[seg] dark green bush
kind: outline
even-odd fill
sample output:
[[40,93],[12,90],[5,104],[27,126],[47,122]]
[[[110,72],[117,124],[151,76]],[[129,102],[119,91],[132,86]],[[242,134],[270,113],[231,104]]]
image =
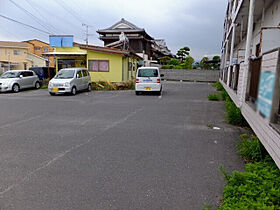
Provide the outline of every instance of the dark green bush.
[[261,161],[265,159],[265,158],[268,154],[266,150],[262,144],[257,137],[253,136],[251,136],[251,137],[246,134],[242,134],[244,135],[241,135],[237,145],[237,148],[241,156],[242,157],[246,160],[251,162],[256,161]]
[[208,100],[213,101],[219,101],[219,96],[216,94],[209,94],[208,96]]
[[270,159],[268,158],[264,161],[252,163],[247,164],[245,168],[245,172],[240,172],[234,171],[231,175],[226,173],[224,169],[220,170],[224,173],[227,184],[224,189],[223,197],[224,195],[223,205],[218,209],[280,209],[280,172],[275,163]]

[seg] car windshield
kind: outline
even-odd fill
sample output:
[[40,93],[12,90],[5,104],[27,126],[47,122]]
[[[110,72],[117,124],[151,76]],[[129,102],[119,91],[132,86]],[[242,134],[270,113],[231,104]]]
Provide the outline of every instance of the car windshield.
[[139,69],[138,73],[138,77],[158,77],[158,70],[156,69]]
[[18,77],[19,73],[17,72],[6,72],[2,74],[0,78],[14,78]]
[[54,77],[57,79],[62,79],[73,78],[75,73],[75,70],[62,70],[60,71],[59,71],[57,75]]

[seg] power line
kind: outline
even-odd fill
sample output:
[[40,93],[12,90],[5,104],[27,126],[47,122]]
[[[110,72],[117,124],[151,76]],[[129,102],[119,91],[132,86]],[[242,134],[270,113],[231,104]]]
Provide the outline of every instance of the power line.
[[0,18],[1,17],[6,19],[17,23],[23,25],[27,27],[29,27],[33,29],[49,35],[50,34],[52,34],[48,32],[35,27],[24,23],[18,21],[13,19],[0,14]]
[[49,31],[51,31],[54,32],[48,28],[43,24],[40,22],[44,22],[38,18],[34,15],[19,5],[12,0],[8,0],[15,5],[17,7],[23,11],[30,16],[40,25],[44,28]]
[[[34,9],[32,10],[37,11],[37,8],[36,10],[35,6],[33,2],[32,3],[28,0],[24,0]],[[49,25],[50,27],[51,28],[55,30],[56,31],[58,31],[56,27],[55,27],[51,24],[47,22],[44,21],[44,23]],[[40,20],[39,17],[38,19]]]
[[83,19],[72,9],[70,9],[72,8],[68,6],[68,8],[64,6],[67,5],[63,0],[56,0],[54,1],[58,4],[70,14],[76,18],[79,22],[84,23]]

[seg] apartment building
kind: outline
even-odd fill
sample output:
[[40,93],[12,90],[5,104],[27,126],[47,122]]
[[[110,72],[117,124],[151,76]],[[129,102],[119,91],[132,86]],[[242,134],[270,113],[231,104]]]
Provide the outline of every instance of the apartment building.
[[241,108],[242,113],[271,156],[280,168],[280,70],[280,59],[279,55],[280,47],[280,0],[229,0],[224,23],[224,36],[222,44],[222,59],[220,77],[220,81],[236,105]]
[[29,52],[29,48],[27,44],[28,43],[21,42],[1,41],[0,42],[0,72],[6,71],[9,70],[19,70],[23,69],[26,70],[33,66],[45,66],[46,61],[45,60],[45,59],[41,57]]
[[[31,53],[44,58],[43,53],[53,52],[54,50],[54,48],[52,47],[47,43],[40,40],[34,39],[32,40],[25,41],[26,44],[27,42],[29,49],[27,50]],[[55,61],[54,56],[48,56],[50,57],[46,57],[47,65],[51,67],[55,67]]]

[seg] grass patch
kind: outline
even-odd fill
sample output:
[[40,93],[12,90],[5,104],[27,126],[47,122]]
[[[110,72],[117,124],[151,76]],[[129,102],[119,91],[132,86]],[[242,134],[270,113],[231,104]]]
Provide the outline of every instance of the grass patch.
[[209,94],[208,96],[208,100],[213,101],[219,101],[220,98],[219,95],[215,94]]
[[246,134],[242,134],[240,137],[239,142],[238,140],[237,148],[242,158],[249,162],[263,161],[268,155],[267,151],[257,137],[253,136],[250,136]]
[[39,88],[42,89],[48,89],[48,85],[43,85]]
[[220,91],[224,90],[224,89],[221,83],[219,82],[215,82],[217,83],[213,83],[212,86],[215,87],[216,87],[217,91]]
[[229,124],[240,126],[244,127],[248,125],[247,122],[243,116],[241,112],[240,108],[238,108],[232,100],[228,97],[226,97],[225,107],[226,111],[226,119]]

